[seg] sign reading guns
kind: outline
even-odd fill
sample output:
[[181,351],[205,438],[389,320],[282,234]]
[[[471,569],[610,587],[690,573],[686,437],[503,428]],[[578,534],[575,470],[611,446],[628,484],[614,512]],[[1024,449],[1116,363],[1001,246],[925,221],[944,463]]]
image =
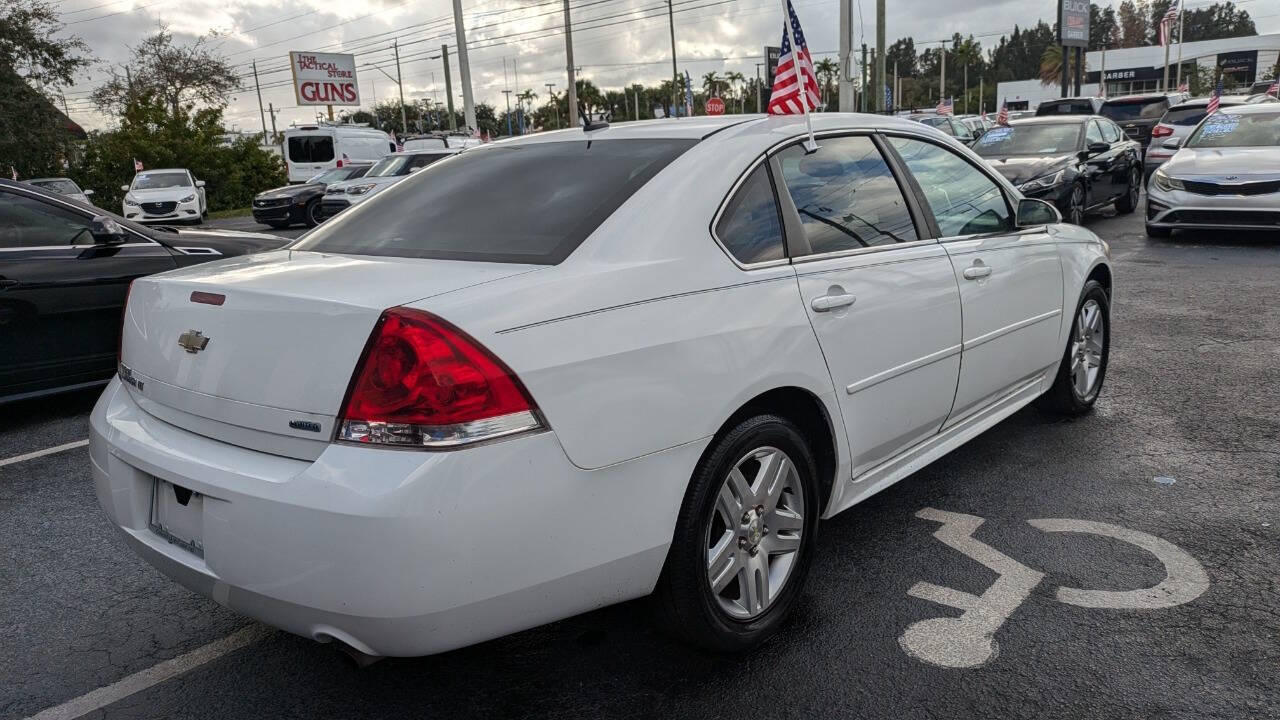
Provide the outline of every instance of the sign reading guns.
[[[920,581],[907,590],[909,595],[963,611],[959,617],[933,618],[910,624],[898,639],[905,652],[924,662],[948,668],[970,668],[980,666],[995,657],[999,647],[993,635],[1045,577],[1043,573],[1022,564],[972,536],[984,520],[976,516],[925,508],[915,516],[943,524],[934,534],[937,539],[998,573],[999,577],[981,596]],[[1105,523],[1071,519],[1034,519],[1027,523],[1044,532],[1088,533],[1129,543],[1155,556],[1165,566],[1166,578],[1155,586],[1131,590],[1089,590],[1059,586],[1055,597],[1061,603],[1090,608],[1130,609],[1158,609],[1174,607],[1192,601],[1208,589],[1209,579],[1201,564],[1177,546],[1149,534]]]

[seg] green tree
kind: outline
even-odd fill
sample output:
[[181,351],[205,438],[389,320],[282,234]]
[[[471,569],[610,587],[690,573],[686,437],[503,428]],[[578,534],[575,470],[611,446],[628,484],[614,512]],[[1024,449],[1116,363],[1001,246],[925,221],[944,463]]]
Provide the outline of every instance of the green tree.
[[[1042,55],[1040,68],[1037,74],[1043,86],[1057,85],[1061,82],[1062,66],[1063,62],[1062,49],[1060,45],[1051,45],[1046,47]],[[1069,76],[1074,79],[1079,55],[1073,51],[1068,54]],[[1087,62],[1084,69],[1087,70]]]
[[1095,3],[1090,3],[1090,27],[1089,50],[1094,51],[1106,48],[1113,48],[1117,46],[1119,41],[1119,26],[1115,9],[1109,5],[1102,9]]
[[742,94],[741,89],[745,81],[745,77],[742,73],[735,71],[730,71],[725,74],[725,79],[738,97],[739,105],[739,112],[743,112],[744,99]]
[[86,45],[76,37],[54,37],[61,27],[57,11],[42,0],[0,0],[0,158],[7,165],[0,170],[8,178],[10,164],[21,177],[61,172],[62,161],[74,154],[72,139],[66,128],[64,116],[54,108],[52,91],[58,87],[70,85],[77,71],[88,64]]
[[1247,11],[1237,9],[1233,2],[1225,2],[1187,11],[1184,20],[1183,33],[1187,42],[1257,35],[1256,25]]
[[1148,14],[1148,6],[1146,0],[1125,0],[1120,4],[1118,16],[1120,40],[1120,47],[1127,48],[1139,47],[1147,44],[1147,40],[1149,36]]
[[814,68],[819,84],[821,91],[821,100],[824,104],[828,104],[830,99],[834,94],[834,82],[838,74],[838,64],[830,58],[824,58],[815,63]]
[[240,79],[230,62],[213,45],[216,34],[205,35],[186,45],[175,45],[171,34],[163,23],[156,32],[133,49],[131,59],[122,67],[109,67],[110,79],[93,92],[92,99],[101,110],[118,115],[123,114],[133,98],[145,94],[164,101],[170,113],[176,117],[184,106],[190,103],[213,107],[225,107],[230,94],[240,87]]

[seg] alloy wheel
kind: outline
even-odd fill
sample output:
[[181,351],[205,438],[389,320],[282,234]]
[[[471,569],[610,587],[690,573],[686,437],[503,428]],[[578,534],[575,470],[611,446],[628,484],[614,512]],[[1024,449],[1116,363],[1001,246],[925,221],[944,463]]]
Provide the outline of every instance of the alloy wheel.
[[1087,399],[1096,392],[1104,348],[1105,334],[1105,323],[1100,306],[1095,300],[1089,299],[1081,306],[1076,321],[1075,333],[1071,345],[1070,372],[1074,389],[1080,399]]
[[780,595],[799,558],[805,523],[804,495],[801,476],[791,458],[776,447],[759,447],[745,454],[735,465],[721,485],[708,525],[705,539],[707,580],[719,607],[735,620],[748,621],[763,614]]
[[1070,203],[1070,224],[1081,225],[1083,221],[1085,201],[1085,195],[1083,187],[1077,185],[1073,190]]

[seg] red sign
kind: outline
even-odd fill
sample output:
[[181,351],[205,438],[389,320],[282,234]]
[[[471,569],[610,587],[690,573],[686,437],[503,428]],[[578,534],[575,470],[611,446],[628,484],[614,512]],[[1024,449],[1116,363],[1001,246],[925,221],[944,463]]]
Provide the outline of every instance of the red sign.
[[705,104],[705,108],[708,115],[723,115],[725,112],[725,104],[723,100],[718,97],[710,97]]

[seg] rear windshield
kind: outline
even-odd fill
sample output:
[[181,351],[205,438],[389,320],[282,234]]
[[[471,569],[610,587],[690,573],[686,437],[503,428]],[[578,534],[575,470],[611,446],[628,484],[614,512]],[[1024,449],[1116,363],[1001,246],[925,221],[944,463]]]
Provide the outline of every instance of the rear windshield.
[[1207,108],[1204,106],[1197,106],[1193,107],[1175,108],[1168,111],[1162,119],[1161,123],[1175,126],[1194,127],[1205,117]]
[[1092,115],[1094,112],[1093,104],[1086,100],[1071,100],[1067,101],[1047,102],[1038,106],[1036,113],[1037,116],[1053,115]]
[[298,241],[291,249],[348,254],[557,265],[636,191],[697,141],[690,139],[629,139],[552,142],[489,146],[472,149],[431,166],[333,219]]
[[1100,114],[1113,120],[1118,121],[1146,119],[1159,119],[1169,107],[1167,98],[1159,97],[1120,101],[1110,101],[1104,104]]
[[289,161],[296,163],[311,163],[328,162],[334,160],[334,148],[332,136],[328,135],[301,135],[289,137],[288,142]]
[[922,123],[936,128],[948,135],[954,136],[954,131],[951,125],[949,118],[940,116],[938,117],[928,117],[920,119]]

